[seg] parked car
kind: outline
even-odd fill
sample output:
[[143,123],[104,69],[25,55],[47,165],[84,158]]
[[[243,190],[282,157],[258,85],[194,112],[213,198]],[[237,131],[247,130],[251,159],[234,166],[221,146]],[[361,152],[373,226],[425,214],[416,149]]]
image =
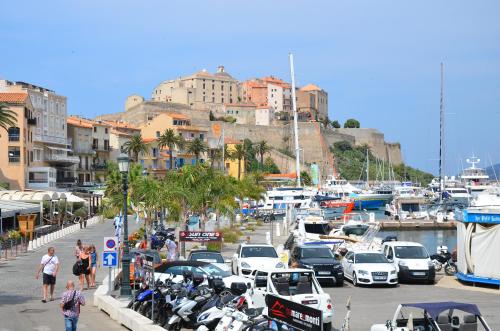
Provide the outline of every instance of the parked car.
[[[292,269],[258,269],[254,271],[254,277],[250,294],[255,307],[266,307],[265,299],[267,294],[272,294],[288,300],[323,311],[323,331],[329,331],[332,329],[333,311],[333,305],[330,295],[323,290],[315,276],[314,271],[300,268]],[[264,315],[268,311],[264,309]]]
[[344,273],[342,264],[336,259],[334,254],[328,246],[319,244],[317,245],[298,245],[292,248],[289,262],[289,266],[294,261],[298,262],[299,267],[314,270],[316,278],[319,280],[330,280],[338,286],[343,286]]
[[254,270],[259,269],[265,269],[284,268],[285,266],[280,260],[274,246],[267,244],[240,244],[232,258],[231,267],[232,272],[236,275],[247,276],[251,275]]
[[221,253],[217,251],[201,250],[194,250],[190,252],[188,259],[190,261],[198,261],[211,263],[215,265],[221,269],[225,271],[230,271],[230,267],[225,262],[223,257]]
[[[222,270],[217,266],[210,263],[198,261],[174,261],[170,262],[166,262],[155,268],[155,278],[163,281],[170,277],[173,282],[181,282],[183,279],[183,272],[187,270],[191,271],[194,274],[202,274],[207,278],[211,276],[214,277],[219,277],[223,279],[226,288],[230,288],[232,283],[245,283],[249,288],[251,283],[248,278],[232,275],[231,272]],[[204,283],[208,284],[207,279]]]
[[431,260],[425,247],[420,244],[415,242],[394,241],[384,242],[382,248],[382,252],[387,258],[397,269],[399,281],[424,281],[433,284],[435,281],[435,267]]
[[345,278],[351,280],[354,286],[363,285],[385,284],[394,286],[398,284],[398,277],[396,268],[393,265],[382,253],[375,251],[349,251],[341,262],[344,268],[344,274]]

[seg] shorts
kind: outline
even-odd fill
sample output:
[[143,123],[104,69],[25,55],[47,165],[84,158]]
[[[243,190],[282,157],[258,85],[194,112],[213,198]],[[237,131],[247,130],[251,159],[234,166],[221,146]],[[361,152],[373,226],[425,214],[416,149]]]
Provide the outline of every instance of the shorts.
[[43,274],[43,284],[46,285],[55,285],[56,283],[56,277],[52,275],[44,273]]

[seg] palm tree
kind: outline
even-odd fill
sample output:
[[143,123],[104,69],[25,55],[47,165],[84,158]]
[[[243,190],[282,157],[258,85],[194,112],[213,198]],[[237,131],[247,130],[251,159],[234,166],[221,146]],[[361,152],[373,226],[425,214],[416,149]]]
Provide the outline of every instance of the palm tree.
[[149,154],[148,145],[144,141],[141,134],[139,133],[138,133],[133,135],[131,139],[125,143],[124,142],[123,148],[124,152],[128,153],[129,154],[133,153],[135,157],[135,162],[138,162],[139,155],[142,151],[143,154]]
[[203,140],[199,138],[195,138],[188,144],[187,148],[187,152],[192,154],[195,155],[196,163],[197,164],[199,160],[200,155],[208,150],[208,147]]
[[158,143],[158,147],[160,150],[165,146],[169,148],[170,168],[172,171],[173,167],[173,150],[174,148],[181,149],[184,143],[181,136],[177,135],[176,135],[174,130],[168,127],[160,137]]
[[271,150],[271,148],[264,139],[256,145],[256,150],[257,152],[260,156],[260,163],[262,169],[264,165],[264,155]]
[[10,109],[9,109],[7,105],[3,103],[0,103],[0,127],[1,127],[6,131],[8,131],[9,127],[15,127],[17,122],[17,116],[16,112]]
[[246,152],[244,147],[243,144],[236,144],[233,151],[231,151],[231,158],[234,159],[238,160],[238,180],[240,180],[241,174],[241,161],[245,156]]

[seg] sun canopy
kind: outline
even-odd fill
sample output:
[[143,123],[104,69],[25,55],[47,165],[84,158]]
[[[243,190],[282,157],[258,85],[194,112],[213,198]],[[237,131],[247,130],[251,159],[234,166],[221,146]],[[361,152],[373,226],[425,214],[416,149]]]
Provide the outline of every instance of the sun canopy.
[[410,307],[419,308],[425,310],[435,321],[439,315],[444,311],[452,309],[463,311],[475,315],[481,315],[481,314],[478,308],[475,304],[462,303],[454,302],[434,302],[430,303],[414,303],[402,304],[403,307]]
[[72,203],[85,203],[86,201],[86,200],[75,195],[71,193],[66,193],[66,201]]
[[27,214],[36,213],[40,212],[40,207],[37,205],[32,203],[16,201],[7,201],[3,200],[5,201],[0,201],[0,205],[1,215],[2,218],[11,217],[15,216],[17,214]]

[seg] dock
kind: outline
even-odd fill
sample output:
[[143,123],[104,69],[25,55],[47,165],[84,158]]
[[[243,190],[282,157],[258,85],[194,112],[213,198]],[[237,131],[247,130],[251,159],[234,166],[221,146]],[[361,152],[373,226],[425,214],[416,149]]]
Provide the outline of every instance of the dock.
[[379,222],[381,230],[438,230],[456,230],[456,225],[454,221],[441,222],[431,221],[416,220],[410,221],[395,221],[389,220],[391,221],[383,221]]

